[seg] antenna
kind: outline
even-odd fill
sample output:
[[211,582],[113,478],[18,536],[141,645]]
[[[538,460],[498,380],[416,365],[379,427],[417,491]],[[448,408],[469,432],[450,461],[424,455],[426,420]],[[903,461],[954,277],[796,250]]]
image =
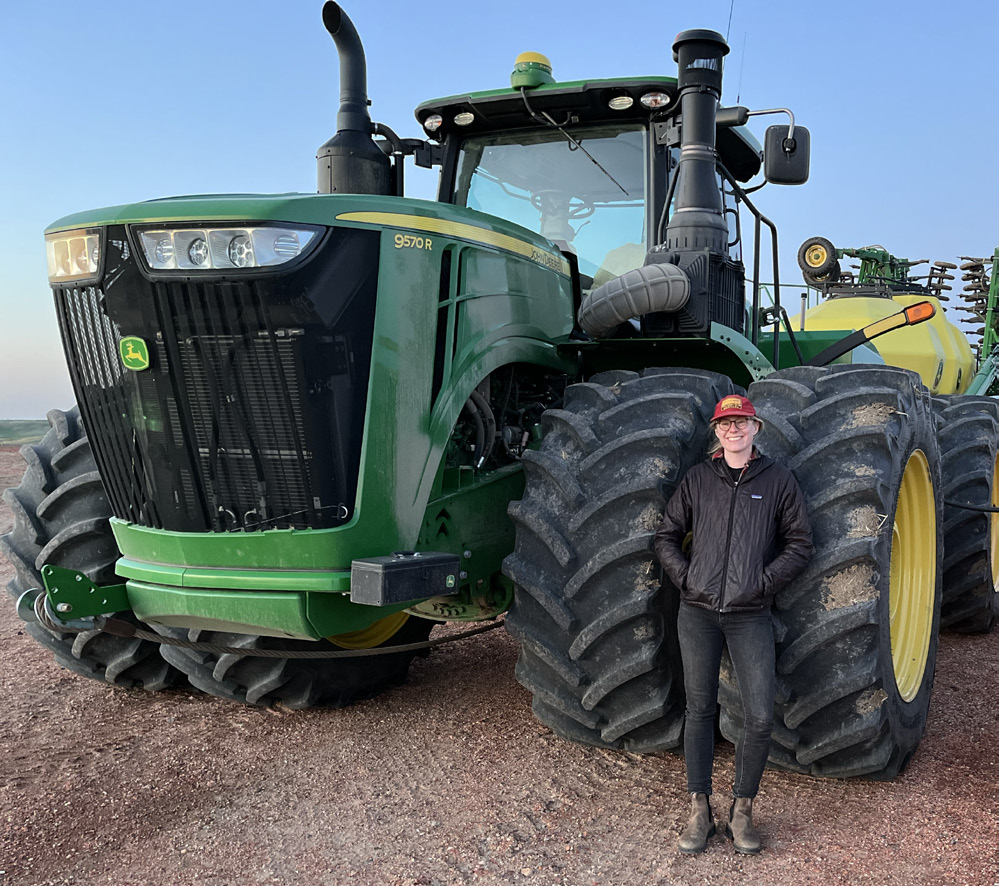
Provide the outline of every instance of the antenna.
[[726,43],[728,43],[729,39],[732,17],[733,12],[734,8],[734,4],[735,0],[731,0],[730,5],[730,9],[725,37]]
[[744,64],[746,43],[747,37],[747,32],[744,32],[744,36],[740,60],[740,68],[738,81],[736,105],[740,105],[741,93],[741,87]]

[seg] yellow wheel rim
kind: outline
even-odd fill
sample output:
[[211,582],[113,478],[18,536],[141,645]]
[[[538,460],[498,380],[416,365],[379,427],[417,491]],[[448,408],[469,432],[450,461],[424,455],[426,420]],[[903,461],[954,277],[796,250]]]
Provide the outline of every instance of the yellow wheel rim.
[[329,641],[335,645],[345,649],[363,649],[377,647],[393,637],[402,627],[409,618],[408,612],[398,612],[379,620],[365,629],[328,637]]
[[927,459],[922,450],[916,450],[909,458],[904,471],[897,501],[890,559],[890,637],[893,669],[899,694],[908,703],[915,698],[922,684],[932,635],[937,567],[937,544],[936,511],[933,484]]
[[827,261],[828,256],[828,252],[826,248],[819,244],[814,244],[807,249],[805,253],[805,260],[808,265],[813,268],[817,268]]
[[[990,525],[990,543],[989,554],[993,586],[995,590],[999,585],[999,560],[996,553],[999,548],[999,514],[993,512],[989,515]],[[999,470],[999,455],[998,453],[994,465],[991,498],[991,506],[999,509]]]

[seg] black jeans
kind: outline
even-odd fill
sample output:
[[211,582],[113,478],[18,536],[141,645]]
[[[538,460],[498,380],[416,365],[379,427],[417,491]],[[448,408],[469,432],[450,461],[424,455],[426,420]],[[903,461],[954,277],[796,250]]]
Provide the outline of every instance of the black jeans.
[[689,793],[711,794],[715,728],[720,662],[723,646],[727,643],[739,687],[744,717],[744,726],[736,747],[734,796],[751,798],[756,796],[769,752],[774,706],[775,682],[775,642],[770,608],[757,612],[721,613],[681,603],[677,623],[683,665],[686,696],[686,720],[684,742]]

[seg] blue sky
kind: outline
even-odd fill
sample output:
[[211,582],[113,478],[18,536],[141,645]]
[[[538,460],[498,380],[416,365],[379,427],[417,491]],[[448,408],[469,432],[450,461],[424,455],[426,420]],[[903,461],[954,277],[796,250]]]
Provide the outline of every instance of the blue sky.
[[[433,4],[344,1],[365,46],[373,117],[405,136],[421,135],[411,112],[421,101],[458,92],[506,86],[516,54],[530,49],[549,56],[557,80],[676,73],[670,49],[676,32],[696,26],[730,34],[723,103],[791,108],[812,139],[811,179],[804,187],[767,187],[753,199],[780,231],[782,280],[797,283],[796,248],[806,237],[820,233],[841,247],[880,243],[902,257],[954,260],[960,254],[987,255],[999,244],[996,93],[999,86],[999,4],[992,0],[957,0],[947,3],[842,0],[835,4],[750,0],[715,0],[668,4],[632,0],[477,3],[438,0]],[[315,191],[315,150],[333,134],[339,89],[336,49],[321,23],[321,0],[173,0],[169,4],[118,0],[6,0],[0,62],[0,118],[5,122],[0,143],[0,259],[5,270],[0,290],[0,418],[31,418],[73,403],[46,278],[42,229],[56,219],[79,210],[184,193]],[[409,169],[406,188],[412,196],[432,196],[436,176]],[[759,137],[775,118],[757,118],[751,125]]]

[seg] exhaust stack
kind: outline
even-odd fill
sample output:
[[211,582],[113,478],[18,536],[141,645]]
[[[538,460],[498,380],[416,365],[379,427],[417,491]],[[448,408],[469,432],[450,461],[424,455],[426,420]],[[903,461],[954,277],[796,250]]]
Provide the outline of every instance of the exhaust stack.
[[377,146],[372,137],[373,125],[368,112],[368,100],[366,88],[366,65],[362,45],[354,25],[338,3],[327,0],[322,11],[323,23],[336,45],[340,61],[340,105],[337,116],[337,133],[317,151],[318,193],[346,193],[387,195],[392,193],[390,159]]
[[666,230],[664,250],[668,252],[706,249],[717,254],[727,255],[728,229],[716,176],[715,137],[717,110],[722,90],[722,59],[730,50],[722,35],[714,31],[697,29],[680,32],[673,45],[673,55],[678,64],[678,80],[682,119],[680,160],[674,212]]

